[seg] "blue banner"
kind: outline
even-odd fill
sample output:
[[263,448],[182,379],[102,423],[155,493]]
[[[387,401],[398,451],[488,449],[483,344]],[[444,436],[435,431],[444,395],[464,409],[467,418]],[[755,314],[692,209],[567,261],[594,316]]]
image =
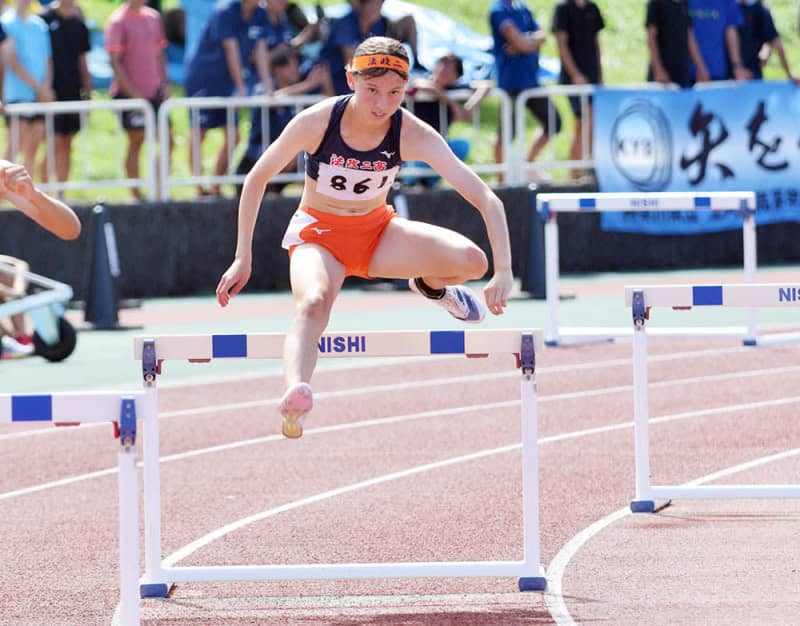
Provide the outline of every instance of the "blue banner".
[[[715,191],[754,191],[757,198],[756,224],[800,220],[800,89],[789,83],[754,81],[737,85],[728,84],[683,90],[631,90],[598,88],[594,100],[594,149],[597,180],[600,192]],[[742,219],[736,213],[698,212],[602,213],[602,227],[607,230],[661,234],[699,233],[741,228]]]

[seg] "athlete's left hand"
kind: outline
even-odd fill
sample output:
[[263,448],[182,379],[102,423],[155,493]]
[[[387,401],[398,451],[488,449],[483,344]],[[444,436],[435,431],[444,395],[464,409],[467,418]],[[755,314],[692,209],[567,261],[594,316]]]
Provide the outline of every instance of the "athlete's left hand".
[[497,270],[484,288],[484,296],[487,307],[494,315],[501,315],[507,305],[509,296],[513,287],[513,275],[511,270]]

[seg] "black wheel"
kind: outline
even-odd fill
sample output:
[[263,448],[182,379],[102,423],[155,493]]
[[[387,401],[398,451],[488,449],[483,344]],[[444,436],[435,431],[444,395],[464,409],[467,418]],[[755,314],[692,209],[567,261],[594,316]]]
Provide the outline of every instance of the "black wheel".
[[74,350],[76,345],[77,337],[75,329],[64,317],[58,319],[59,341],[52,345],[45,343],[36,331],[33,336],[34,348],[34,353],[41,356],[47,360],[53,362],[61,361],[67,358]]

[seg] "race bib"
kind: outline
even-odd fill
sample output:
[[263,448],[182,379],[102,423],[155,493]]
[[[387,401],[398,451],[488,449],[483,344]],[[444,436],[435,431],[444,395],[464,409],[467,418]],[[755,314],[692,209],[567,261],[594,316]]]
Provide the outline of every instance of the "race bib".
[[379,171],[372,171],[346,168],[320,162],[316,184],[316,192],[326,196],[345,201],[355,201],[370,200],[380,196],[388,191],[391,187],[399,170],[399,166]]

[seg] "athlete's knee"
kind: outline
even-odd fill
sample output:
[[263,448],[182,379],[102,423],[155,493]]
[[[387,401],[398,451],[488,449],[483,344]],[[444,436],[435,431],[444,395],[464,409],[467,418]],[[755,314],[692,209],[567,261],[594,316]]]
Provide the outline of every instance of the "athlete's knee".
[[327,323],[333,300],[333,298],[328,296],[323,291],[315,291],[310,293],[306,294],[297,301],[296,310],[298,317],[311,321]]
[[484,276],[488,270],[488,260],[486,255],[483,250],[476,246],[471,246],[467,248],[465,255],[465,270],[471,279],[478,279]]

